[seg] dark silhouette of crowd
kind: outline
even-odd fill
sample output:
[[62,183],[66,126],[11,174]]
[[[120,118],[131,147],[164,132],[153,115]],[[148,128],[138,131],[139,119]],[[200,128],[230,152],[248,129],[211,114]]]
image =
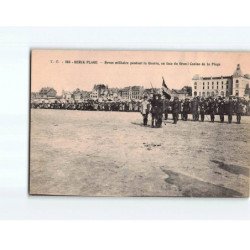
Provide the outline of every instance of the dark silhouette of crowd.
[[139,112],[140,110],[140,102],[138,101],[101,101],[93,100],[89,99],[91,100],[81,101],[66,101],[66,102],[58,100],[51,102],[43,100],[39,101],[35,101],[31,102],[31,108],[40,109],[58,109],[73,110],[104,111],[125,111],[129,112],[130,111]]
[[145,96],[141,104],[142,108],[141,111],[143,118],[143,123],[146,127],[148,119],[148,115],[151,114],[151,127],[161,127],[163,120],[168,120],[169,114],[172,114],[173,123],[176,124],[179,119],[187,121],[190,114],[191,116],[191,120],[204,122],[206,116],[211,122],[215,122],[215,115],[219,115],[220,122],[223,123],[226,115],[228,118],[228,123],[232,123],[233,115],[236,115],[236,122],[239,123],[241,122],[241,115],[250,115],[250,103],[244,99],[238,97],[234,97],[230,96],[229,98],[220,97],[216,98],[212,97],[206,98],[199,97],[195,97],[191,99],[187,98],[184,100],[179,100],[177,96],[171,101],[163,97],[163,100],[160,94],[154,94],[150,100]]
[[231,97],[227,98],[221,97],[214,98],[214,97],[203,98],[201,97],[187,98],[184,100],[179,100],[177,96],[170,100],[159,94],[154,94],[150,96],[144,96],[142,101],[125,100],[109,101],[101,101],[88,99],[83,101],[72,101],[56,100],[52,101],[46,100],[31,100],[31,108],[38,109],[58,109],[71,110],[94,111],[109,111],[132,112],[141,112],[143,116],[143,125],[147,124],[149,114],[151,114],[152,121],[151,126],[154,127],[161,127],[163,120],[168,120],[170,114],[172,114],[173,122],[176,124],[179,119],[186,121],[190,118],[189,115],[192,115],[191,120],[204,122],[206,116],[211,116],[209,118],[211,122],[215,122],[215,115],[219,115],[220,119],[220,122],[224,122],[225,115],[228,116],[228,123],[232,122],[233,115],[236,115],[236,119],[237,123],[240,123],[242,115],[250,115],[250,102],[238,97]]

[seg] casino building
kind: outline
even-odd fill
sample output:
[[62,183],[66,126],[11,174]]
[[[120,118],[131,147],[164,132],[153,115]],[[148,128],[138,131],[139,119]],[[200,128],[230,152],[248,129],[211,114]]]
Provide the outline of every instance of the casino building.
[[211,96],[216,97],[220,96],[223,97],[227,97],[231,95],[236,96],[243,97],[249,99],[250,74],[243,74],[240,68],[240,64],[238,64],[236,69],[232,75],[228,76],[200,77],[199,75],[195,75],[192,79],[192,96],[194,97],[198,96],[207,98]]

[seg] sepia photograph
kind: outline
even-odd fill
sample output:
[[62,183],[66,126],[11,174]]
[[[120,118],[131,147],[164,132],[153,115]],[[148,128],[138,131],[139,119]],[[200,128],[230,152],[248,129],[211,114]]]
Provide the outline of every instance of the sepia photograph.
[[29,195],[53,195],[131,197],[249,197],[250,139],[250,53],[244,52],[134,51],[82,50],[31,50],[31,59],[29,151]]

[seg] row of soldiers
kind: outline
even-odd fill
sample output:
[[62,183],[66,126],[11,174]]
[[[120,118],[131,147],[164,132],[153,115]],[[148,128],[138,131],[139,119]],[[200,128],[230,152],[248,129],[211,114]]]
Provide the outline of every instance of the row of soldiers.
[[162,123],[163,115],[166,121],[168,118],[168,114],[172,112],[173,119],[173,123],[176,124],[179,118],[180,113],[183,121],[188,121],[188,114],[192,114],[193,121],[199,121],[199,117],[203,123],[206,115],[210,115],[211,122],[214,122],[216,113],[220,116],[220,122],[223,123],[224,121],[224,116],[227,115],[228,117],[228,123],[232,123],[233,114],[236,114],[238,125],[241,121],[242,113],[245,113],[244,109],[247,106],[238,97],[235,101],[231,96],[227,102],[224,98],[220,97],[216,99],[212,97],[206,99],[202,98],[196,97],[191,100],[187,98],[183,101],[179,101],[178,97],[174,97],[174,99],[171,103],[167,98],[161,99],[161,94],[154,94],[151,100],[146,97],[148,96],[144,96],[144,99],[141,104],[141,111],[143,118],[143,123],[146,127],[148,120],[148,116],[151,112],[152,120],[151,127],[161,127]]
[[136,112],[140,111],[140,102],[138,101],[99,101],[89,100],[82,102],[61,102],[56,100],[57,101],[53,102],[47,103],[43,101],[36,103],[38,102],[31,102],[31,108],[50,109],[57,109],[76,110],[80,110],[101,111],[119,111]]

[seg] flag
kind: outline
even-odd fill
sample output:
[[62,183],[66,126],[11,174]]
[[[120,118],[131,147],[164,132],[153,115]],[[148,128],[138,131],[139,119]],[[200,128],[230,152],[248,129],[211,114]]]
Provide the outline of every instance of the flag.
[[163,80],[162,85],[162,91],[163,95],[167,98],[165,99],[168,99],[170,100],[171,98],[170,91],[165,82],[164,78],[162,77]]

